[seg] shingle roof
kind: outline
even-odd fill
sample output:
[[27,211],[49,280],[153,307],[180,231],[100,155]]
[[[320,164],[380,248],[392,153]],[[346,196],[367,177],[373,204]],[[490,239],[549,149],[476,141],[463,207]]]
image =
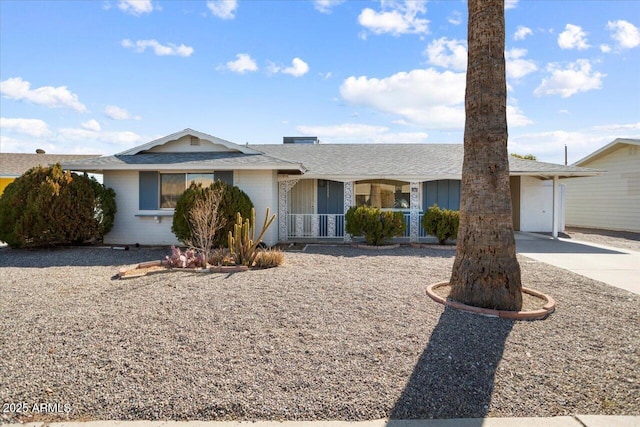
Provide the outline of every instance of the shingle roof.
[[98,154],[92,155],[70,155],[23,153],[0,153],[0,176],[19,176],[33,167],[38,165],[49,166],[54,164],[84,159],[95,158],[99,156]]
[[[251,147],[276,157],[303,164],[308,171],[304,175],[321,176],[340,176],[385,177],[402,176],[459,178],[462,174],[462,168],[464,149],[462,144],[294,144],[266,145],[252,145]],[[596,170],[521,159],[509,156],[510,169],[511,175],[556,176],[581,176],[598,174]]]
[[283,168],[291,170],[300,170],[301,166],[299,163],[285,161],[265,154],[245,154],[237,152],[185,152],[181,153],[150,153],[131,155],[118,155],[101,157],[73,162],[65,162],[63,166],[71,168],[75,167],[85,170],[143,169],[162,167],[170,169],[207,168],[215,169],[254,168],[271,168],[276,169]]

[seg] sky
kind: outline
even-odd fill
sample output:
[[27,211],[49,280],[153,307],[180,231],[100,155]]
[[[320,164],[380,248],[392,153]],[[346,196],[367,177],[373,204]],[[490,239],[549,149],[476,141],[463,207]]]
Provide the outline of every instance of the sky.
[[[280,144],[283,136],[318,136],[322,143],[463,143],[467,21],[466,1],[270,0],[216,0],[184,1],[148,0],[62,1],[0,1],[0,152],[34,152],[38,147],[51,154],[114,154],[189,127],[240,144]],[[508,100],[509,152],[535,155],[541,161],[563,163],[566,144],[569,165],[619,137],[640,139],[640,1],[605,0],[507,0],[505,4]]]

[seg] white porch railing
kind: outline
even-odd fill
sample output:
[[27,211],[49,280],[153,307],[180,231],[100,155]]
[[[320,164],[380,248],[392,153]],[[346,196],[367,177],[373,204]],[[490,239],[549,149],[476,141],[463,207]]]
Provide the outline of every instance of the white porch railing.
[[288,238],[344,238],[344,214],[289,214],[287,218]]

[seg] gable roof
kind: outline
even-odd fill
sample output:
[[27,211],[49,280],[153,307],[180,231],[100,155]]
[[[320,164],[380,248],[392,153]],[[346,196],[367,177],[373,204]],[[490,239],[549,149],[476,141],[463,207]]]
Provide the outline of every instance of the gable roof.
[[[251,147],[278,158],[303,164],[306,169],[305,177],[330,177],[337,179],[369,178],[374,179],[379,178],[405,180],[414,179],[426,180],[435,179],[461,179],[464,148],[462,144],[289,144],[266,145],[251,145]],[[509,156],[510,174],[516,176],[533,176],[544,179],[555,176],[564,177],[599,175],[600,171],[573,166],[568,166],[523,159]]]
[[65,163],[71,161],[100,157],[98,154],[82,155],[60,154],[46,154],[24,153],[0,153],[0,176],[7,177],[18,177],[28,170],[38,165],[47,166],[53,165],[57,163]]
[[591,162],[596,160],[601,157],[605,156],[618,148],[622,145],[640,145],[640,139],[617,138],[613,141],[590,154],[574,163],[572,165],[580,166]]
[[225,147],[232,151],[237,151],[246,154],[260,154],[246,146],[239,145],[229,141],[201,132],[188,128],[167,136],[160,138],[139,146],[134,147],[128,150],[121,152],[115,155],[135,155],[140,153],[165,144],[172,141],[175,141],[185,136],[194,136],[202,140],[206,140],[216,145],[220,145]]

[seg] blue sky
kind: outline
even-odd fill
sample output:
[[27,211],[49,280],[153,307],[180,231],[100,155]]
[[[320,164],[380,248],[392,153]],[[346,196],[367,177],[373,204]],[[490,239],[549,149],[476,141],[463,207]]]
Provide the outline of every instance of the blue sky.
[[[31,152],[40,147],[51,153],[87,153],[112,154],[189,127],[238,143],[282,143],[282,136],[315,135],[324,143],[461,143],[463,139],[467,12],[465,1],[218,0],[184,1],[142,0],[78,1],[0,1],[0,152]],[[640,137],[640,1],[561,1],[506,0],[506,51],[509,94],[509,151],[535,154],[539,160],[562,163],[567,144],[570,164],[618,137]]]

